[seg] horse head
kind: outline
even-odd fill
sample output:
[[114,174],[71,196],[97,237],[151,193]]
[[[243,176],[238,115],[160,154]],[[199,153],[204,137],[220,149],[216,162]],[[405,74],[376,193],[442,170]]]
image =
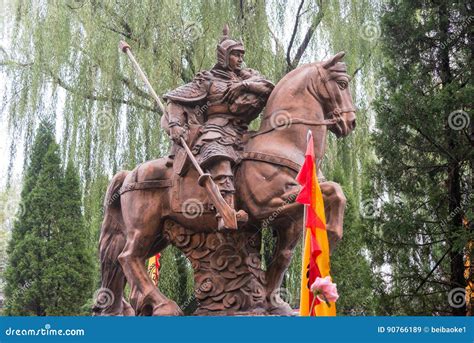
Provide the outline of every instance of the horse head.
[[317,75],[312,79],[313,87],[317,90],[316,95],[323,106],[325,120],[326,119],[334,120],[334,124],[328,125],[328,129],[338,137],[343,137],[348,135],[356,127],[356,117],[349,85],[350,78],[347,72],[347,68],[345,63],[340,62],[346,53],[340,52],[326,61],[320,62],[315,64],[317,69]]
[[345,63],[340,62],[344,56],[345,52],[340,52],[326,61],[306,64],[290,72],[283,78],[278,83],[269,98],[264,112],[260,129],[261,133],[281,128],[287,128],[296,123],[302,123],[311,126],[325,126],[338,137],[347,136],[355,127],[356,115],[349,87],[350,80]]

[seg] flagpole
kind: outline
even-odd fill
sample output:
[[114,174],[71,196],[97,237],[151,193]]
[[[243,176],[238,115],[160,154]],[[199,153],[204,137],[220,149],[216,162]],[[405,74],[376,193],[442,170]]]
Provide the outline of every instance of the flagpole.
[[[302,268],[304,268],[304,263],[305,263],[304,259],[305,253],[305,245],[306,229],[307,209],[308,205],[305,204],[304,207],[303,219],[302,238],[302,245],[301,254]],[[312,135],[312,134],[311,130],[308,130],[307,135],[307,146],[309,142]],[[301,314],[301,307],[300,309],[300,316]]]
[[[306,224],[307,210],[307,206],[309,206],[305,204],[304,207],[303,227],[302,248],[303,246],[302,253],[302,261],[304,258],[304,253],[305,235]],[[312,136],[312,132],[309,128],[307,134],[307,146]]]

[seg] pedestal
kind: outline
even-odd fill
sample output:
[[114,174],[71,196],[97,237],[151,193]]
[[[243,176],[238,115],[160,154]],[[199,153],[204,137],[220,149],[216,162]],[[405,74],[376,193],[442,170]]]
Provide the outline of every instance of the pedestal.
[[261,268],[260,247],[261,238],[259,233],[241,230],[222,232],[197,233],[185,228],[174,222],[168,221],[165,225],[164,236],[174,245],[184,253],[191,263],[194,271],[195,291],[195,296],[199,303],[198,308],[194,314],[199,315],[265,315],[265,277],[264,272]]

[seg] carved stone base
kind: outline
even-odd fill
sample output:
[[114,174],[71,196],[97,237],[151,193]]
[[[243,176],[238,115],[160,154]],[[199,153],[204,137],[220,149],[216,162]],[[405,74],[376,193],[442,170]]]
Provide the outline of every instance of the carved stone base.
[[198,308],[194,314],[199,315],[265,315],[266,302],[265,297],[265,277],[264,272],[261,268],[260,249],[260,234],[254,232],[239,230],[227,232],[196,233],[172,221],[168,221],[165,225],[164,234],[168,240],[185,254],[191,263],[194,270],[195,296],[199,303]]

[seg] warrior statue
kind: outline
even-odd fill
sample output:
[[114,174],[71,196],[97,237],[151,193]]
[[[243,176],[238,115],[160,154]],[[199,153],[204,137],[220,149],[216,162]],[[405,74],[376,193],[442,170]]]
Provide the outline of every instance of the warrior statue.
[[[171,157],[175,159],[174,163],[178,165],[178,173],[182,175],[185,171],[185,161],[187,156],[180,146],[180,138],[183,137],[192,147],[192,151],[203,170],[209,173],[217,185],[223,197],[230,207],[235,211],[234,198],[235,191],[233,169],[240,158],[239,152],[243,149],[243,134],[247,132],[249,123],[256,118],[266,104],[268,97],[275,86],[256,71],[249,68],[243,68],[243,59],[245,51],[243,43],[229,38],[228,33],[229,29],[226,25],[223,31],[223,35],[217,47],[217,64],[209,71],[200,72],[192,81],[164,95],[167,102],[167,109],[168,117],[163,120],[162,124],[174,142]],[[235,212],[239,224],[244,223],[249,219],[247,214],[243,209]],[[219,229],[225,228],[218,212],[217,214]]]
[[[302,188],[295,179],[304,164],[308,131],[312,131],[314,153],[319,163],[325,155],[326,137],[330,131],[338,137],[347,136],[355,127],[356,116],[349,86],[350,77],[343,61],[344,53],[340,52],[324,61],[305,64],[288,73],[275,86],[251,69],[243,68],[244,47],[242,43],[229,38],[227,26],[217,47],[217,63],[211,70],[199,73],[192,81],[166,94],[166,110],[136,61],[127,43],[121,42],[120,49],[127,54],[163,113],[162,125],[174,142],[171,155],[144,162],[129,171],[121,170],[111,180],[104,201],[104,216],[100,239],[101,284],[94,308],[95,315],[182,315],[186,310],[164,295],[147,274],[144,262],[171,244],[184,254],[193,268],[195,295],[198,306],[193,315],[294,315],[293,309],[282,297],[282,282],[302,233],[305,221],[303,205],[295,201]],[[324,199],[329,245],[332,249],[342,237],[345,199],[341,186],[334,182],[325,180],[320,173],[319,182]],[[276,235],[275,249],[265,271],[261,259],[261,229],[264,225],[271,228]],[[247,132],[248,126],[262,112],[260,126],[256,132]],[[187,204],[197,205],[198,211],[189,213]],[[125,284],[129,286],[129,297],[124,296]]]

